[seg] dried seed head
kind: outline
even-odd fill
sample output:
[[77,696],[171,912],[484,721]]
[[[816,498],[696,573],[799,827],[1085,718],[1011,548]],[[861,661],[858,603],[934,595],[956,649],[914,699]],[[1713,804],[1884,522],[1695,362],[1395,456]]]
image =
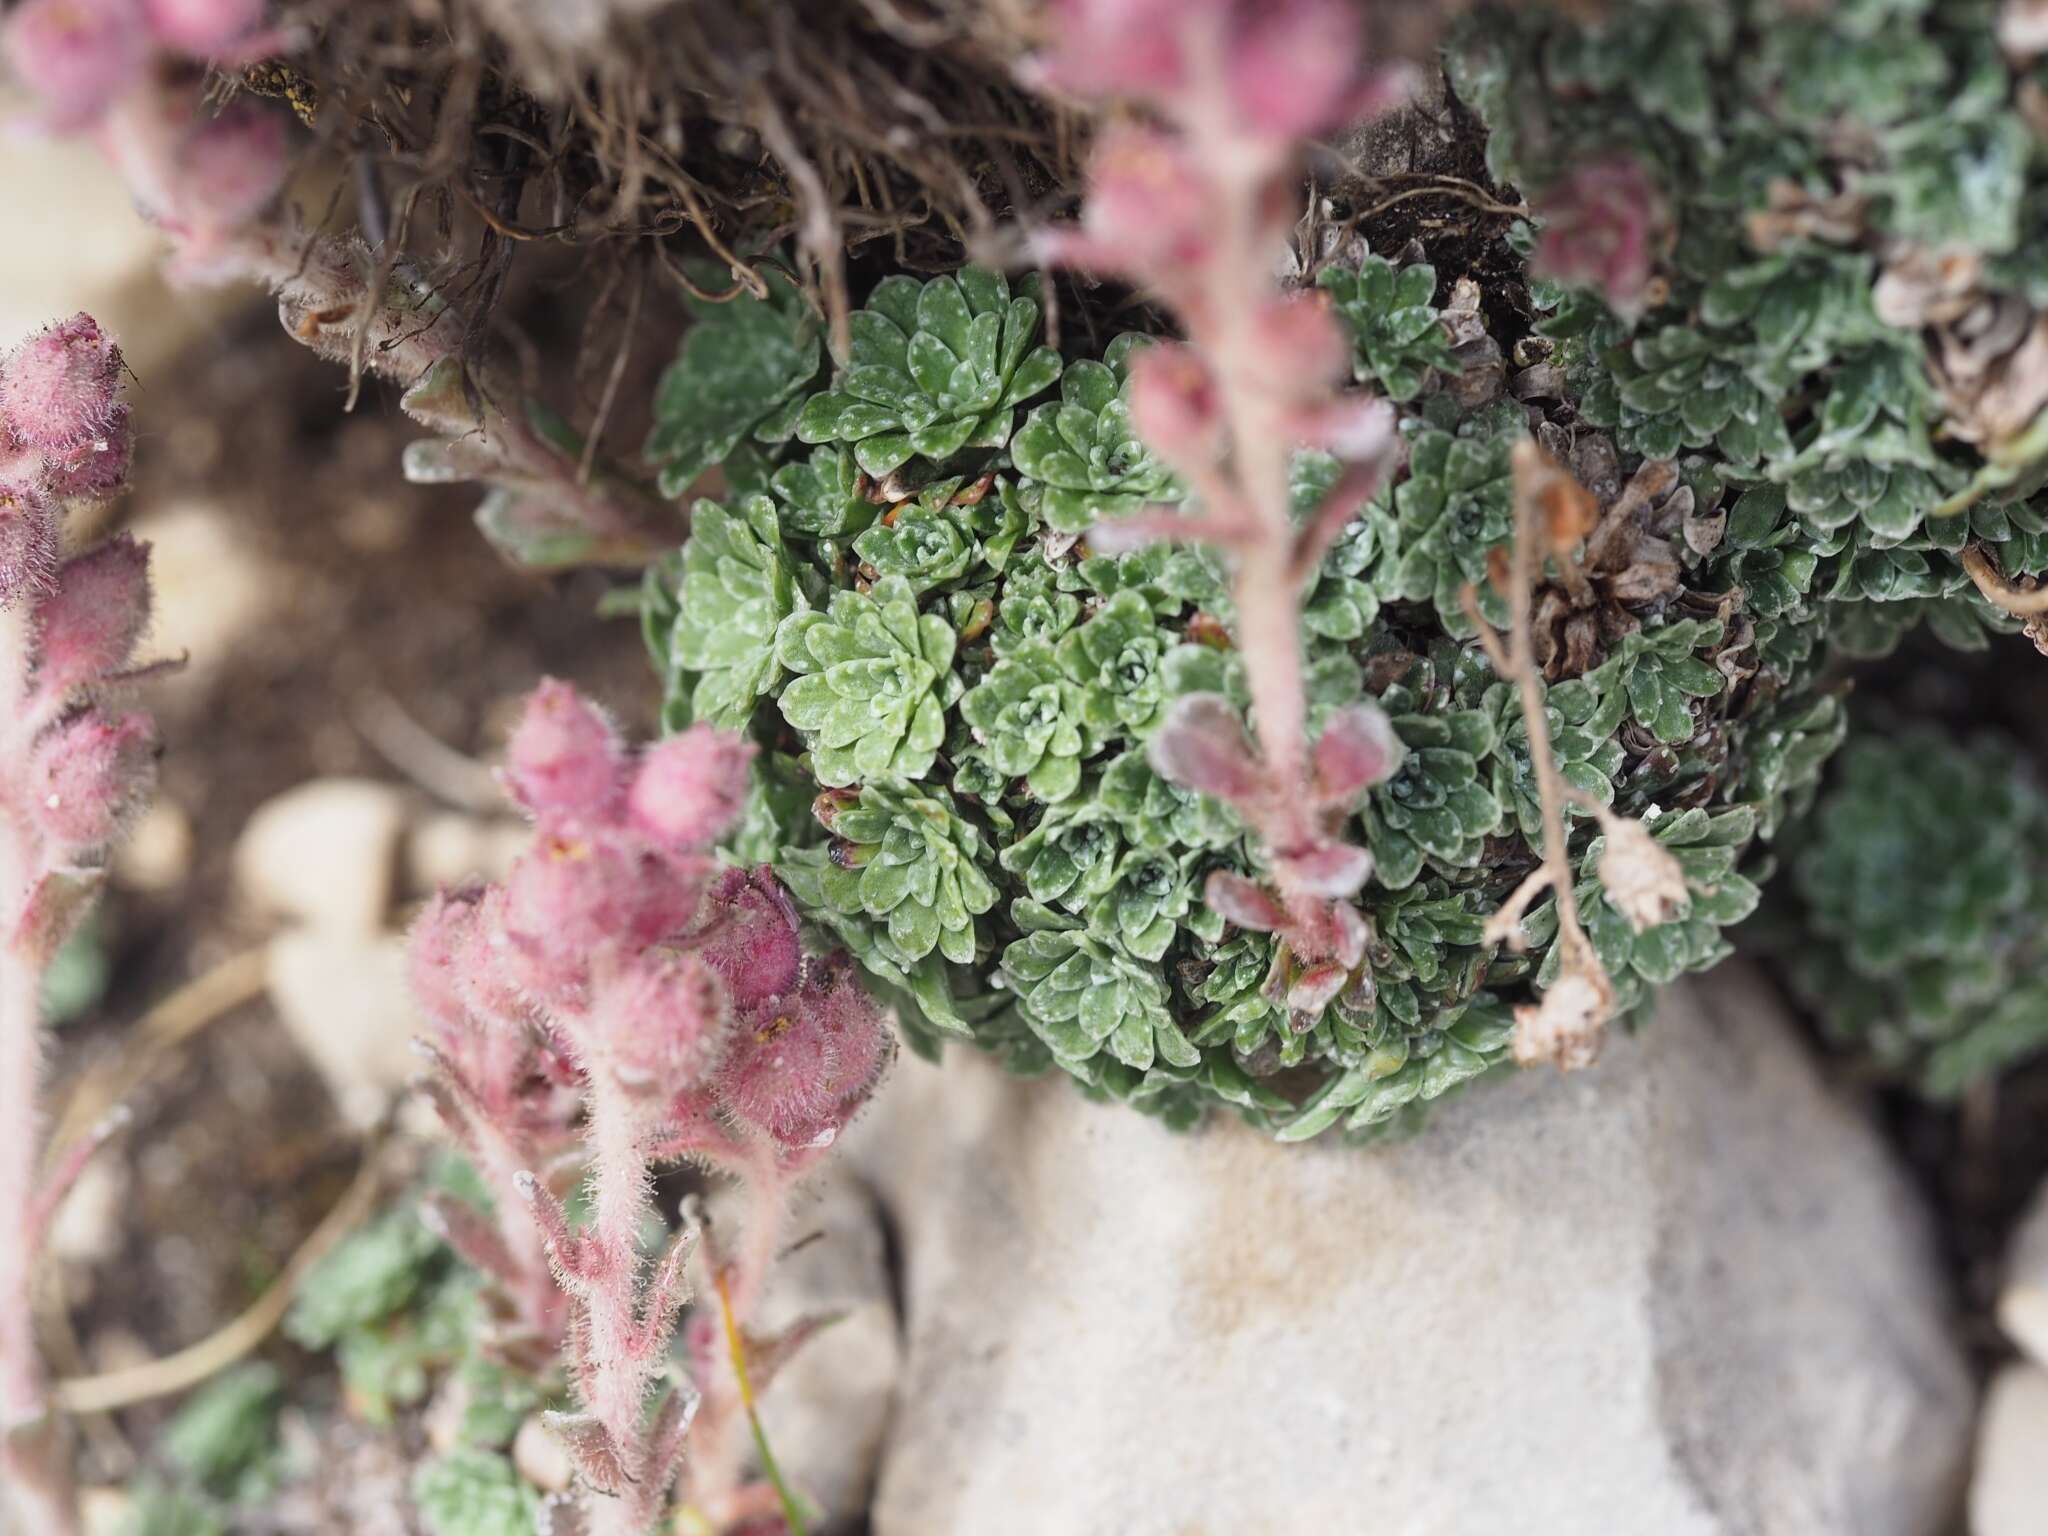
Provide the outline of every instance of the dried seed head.
[[1610,903],[1637,933],[1670,921],[1688,906],[1689,894],[1684,874],[1675,857],[1655,840],[1648,828],[1639,820],[1610,816],[1602,818],[1605,846],[1598,862],[1598,873]]
[[1567,1072],[1593,1066],[1603,1040],[1605,1023],[1612,1006],[1611,988],[1604,976],[1596,971],[1566,970],[1536,1003],[1517,1006],[1511,1044],[1512,1056],[1519,1066],[1549,1064]]

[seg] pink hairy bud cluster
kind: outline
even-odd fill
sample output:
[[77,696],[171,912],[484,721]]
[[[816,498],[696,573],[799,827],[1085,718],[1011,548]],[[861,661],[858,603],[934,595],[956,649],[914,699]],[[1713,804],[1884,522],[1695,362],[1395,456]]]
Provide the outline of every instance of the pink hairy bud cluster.
[[118,397],[122,373],[121,351],[89,315],[81,314],[45,328],[0,355],[0,609],[29,592],[45,591],[58,560],[61,505],[66,500],[102,500],[125,486],[132,444],[128,408]]
[[16,78],[36,97],[44,123],[63,132],[93,126],[113,103],[144,79],[158,54],[167,53],[189,59],[244,63],[277,49],[258,30],[263,19],[263,0],[24,0],[0,23],[0,53]]
[[125,410],[117,402],[120,351],[89,316],[81,315],[38,333],[0,357],[0,609],[9,609],[0,649],[0,799],[16,845],[8,862],[22,883],[0,893],[0,940],[43,953],[63,937],[110,846],[153,785],[157,747],[154,726],[145,714],[112,712],[103,702],[109,687],[141,675],[134,658],[150,614],[147,547],[124,534],[70,559],[61,556],[57,494],[109,429],[126,438]]
[[1282,143],[1382,109],[1396,83],[1364,71],[1363,16],[1349,0],[1054,0],[1047,10],[1050,45],[1027,71],[1035,83],[1082,97],[1126,97],[1148,101],[1176,118],[1201,113],[1216,117],[1218,129],[1241,139]]
[[1616,313],[1632,319],[1657,300],[1661,286],[1654,272],[1660,246],[1668,244],[1671,229],[1660,190],[1640,161],[1625,152],[1617,152],[1583,163],[1546,188],[1533,201],[1542,229],[1529,267],[1533,276],[1596,289]]
[[1224,801],[1255,826],[1299,825],[1297,839],[1266,850],[1280,895],[1241,875],[1219,871],[1210,878],[1204,897],[1215,911],[1239,927],[1278,934],[1284,939],[1288,974],[1278,985],[1288,1006],[1303,1014],[1317,1014],[1341,990],[1362,959],[1368,935],[1363,917],[1347,901],[1371,871],[1370,855],[1339,836],[1343,822],[1366,790],[1390,777],[1400,764],[1403,747],[1382,710],[1365,700],[1332,714],[1311,751],[1306,789],[1276,782],[1252,746],[1233,707],[1219,695],[1197,694],[1178,700],[1147,748],[1152,765],[1165,779]]
[[537,1052],[548,1042],[586,1078],[601,1074],[658,1118],[663,1154],[733,1160],[748,1137],[765,1135],[788,1161],[828,1142],[865,1098],[890,1049],[886,1016],[861,990],[847,962],[805,959],[795,909],[770,872],[720,869],[711,848],[741,814],[753,748],[730,734],[699,726],[635,755],[604,713],[567,684],[547,680],[531,696],[510,742],[502,777],[509,792],[535,819],[535,837],[502,886],[440,898],[413,933],[413,988],[442,1032],[435,1046],[447,1069],[474,1077],[469,1093],[493,1115],[516,1116],[546,1075],[529,1054],[485,1051],[479,1042],[494,1034],[520,1039]]

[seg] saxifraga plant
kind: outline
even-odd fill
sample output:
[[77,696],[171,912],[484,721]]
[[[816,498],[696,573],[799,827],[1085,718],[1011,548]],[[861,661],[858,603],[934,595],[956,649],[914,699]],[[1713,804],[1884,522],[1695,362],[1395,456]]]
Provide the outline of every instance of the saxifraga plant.
[[2048,797],[2011,743],[1986,734],[1965,740],[1929,723],[1892,731],[1858,730],[1840,755],[1814,813],[1793,843],[1790,882],[1800,939],[1782,957],[1788,977],[1834,1039],[1935,1098],[1949,1098],[2048,1045],[2048,973],[2039,915],[2048,893],[2048,866],[2038,851],[2048,822]]
[[[806,914],[842,940],[921,1044],[970,1035],[1022,1068],[1058,1064],[1094,1089],[1185,1121],[1220,1101],[1295,1139],[1337,1124],[1372,1135],[1508,1056],[1519,1025],[1524,1056],[1581,1065],[1610,1013],[1642,1001],[1642,967],[1596,922],[1547,1015],[1527,1000],[1537,965],[1516,925],[1486,923],[1519,883],[1517,915],[1547,888],[1578,932],[1562,822],[1569,793],[1618,851],[1591,850],[1628,936],[1691,907],[1678,860],[1617,806],[1624,722],[1662,687],[1670,666],[1688,680],[1717,634],[1695,624],[1674,656],[1624,660],[1581,687],[1555,727],[1573,772],[1551,774],[1549,737],[1495,697],[1528,669],[1487,662],[1463,590],[1512,546],[1530,551],[1519,606],[1489,591],[1482,609],[1536,645],[1537,574],[1554,558],[1567,586],[1598,505],[1568,538],[1544,517],[1545,489],[1571,477],[1518,454],[1530,413],[1510,404],[1458,409],[1443,389],[1458,367],[1427,267],[1331,270],[1315,293],[1275,285],[1299,135],[1386,98],[1357,68],[1355,18],[1345,5],[1182,7],[1162,33],[1131,5],[1064,6],[1044,80],[1080,94],[1130,93],[1156,109],[1162,126],[1118,125],[1099,140],[1080,229],[1046,234],[1047,254],[1140,279],[1186,322],[1187,344],[1128,336],[1042,377],[1010,431],[981,419],[971,437],[901,441],[866,471],[840,447],[752,446],[726,463],[732,504],[697,503],[691,543],[650,575],[643,604],[675,727],[699,713],[754,731],[764,748],[745,846],[771,859]],[[972,268],[956,280],[893,285],[853,322],[867,348],[811,419],[842,434],[902,431],[854,402],[894,380],[887,358],[925,369],[924,399],[957,374],[975,310],[952,293],[1000,294],[1000,279]],[[1403,413],[1343,383],[1391,373],[1414,404]],[[1556,817],[1554,850],[1514,838],[1510,816],[1536,821]],[[663,399],[687,394],[679,375],[720,348],[702,339],[679,358]],[[1737,884],[1712,897],[1716,932],[1754,893]],[[997,360],[1032,344],[989,324]],[[759,314],[704,319],[741,336]]]
[[[793,651],[749,672],[750,714],[768,750],[755,823],[805,910],[840,936],[907,1017],[1183,1118],[1220,1099],[1293,1138],[1339,1123],[1369,1135],[1508,1055],[1519,1016],[1521,1058],[1586,1060],[1607,1016],[1637,1017],[1657,984],[1713,963],[1757,898],[1744,852],[1806,802],[1844,726],[1828,662],[1885,651],[1917,619],[1964,645],[2038,607],[2013,583],[2048,568],[2042,513],[2022,491],[2018,422],[1995,442],[1922,381],[1923,317],[1904,302],[1906,237],[1874,194],[1836,229],[1752,166],[1763,129],[1824,169],[1862,104],[1864,52],[1843,55],[1850,82],[1819,118],[1757,71],[1700,69],[1736,45],[1684,8],[1624,8],[1596,27],[1538,9],[1458,47],[1457,77],[1496,127],[1496,161],[1536,185],[1538,222],[1509,231],[1531,260],[1534,332],[1498,338],[1512,398],[1458,372],[1415,313],[1464,342],[1476,320],[1423,268],[1337,251],[1309,264],[1334,313],[1278,291],[1240,243],[1279,245],[1287,220],[1213,170],[1283,179],[1291,136],[1355,86],[1344,8],[1187,6],[1164,35],[1144,6],[1064,6],[1046,83],[1144,100],[1159,124],[1121,123],[1101,135],[1080,229],[1046,235],[1047,254],[1136,277],[1177,313],[1189,343],[1119,341],[1081,388],[1024,403],[1031,426],[1009,445],[893,462],[885,480],[773,448],[738,465],[753,553],[744,567],[684,556],[650,581],[646,613],[673,701],[699,685],[683,635],[692,608],[795,634],[902,572],[897,542],[920,551],[902,621],[949,634],[941,651],[870,650],[838,694],[851,723],[865,692],[915,684],[928,718],[914,756],[883,760],[789,692]],[[832,829],[854,793],[861,804],[923,799],[935,819],[889,859]],[[1931,115],[1942,84],[1992,67],[1932,6],[1916,110]],[[1377,437],[1386,407],[1331,391],[1341,374],[1398,385],[1405,462],[1388,472]],[[1354,778],[1323,802],[1287,759],[1321,730]],[[1847,16],[1786,23],[1821,58],[1864,26]],[[1285,57],[1292,89],[1269,122],[1257,70]],[[1611,59],[1629,51],[1683,77],[1659,93]],[[901,914],[931,907],[954,949],[941,953]],[[834,787],[807,823],[791,784]],[[1829,239],[1882,246],[1891,268],[1843,254]],[[2013,307],[1975,279],[1956,304]],[[1994,161],[2010,189],[2027,185],[2026,159]],[[1536,58],[1574,80],[1569,95],[1548,92]],[[1705,120],[1740,125],[1748,137],[1699,138]],[[1284,380],[1233,404],[1232,380]],[[1314,554],[1275,577],[1278,548]],[[1272,484],[1292,488],[1275,537]]]
[[[494,1285],[504,1305],[491,1350],[531,1365],[564,1353],[578,1407],[547,1416],[579,1472],[582,1527],[596,1536],[644,1536],[666,1512],[679,1474],[685,1504],[717,1530],[795,1509],[755,1424],[752,1396],[815,1323],[769,1338],[749,1332],[794,1180],[821,1158],[874,1086],[893,1048],[885,1015],[860,987],[845,956],[806,957],[789,900],[769,872],[722,867],[710,850],[741,813],[753,748],[710,726],[696,726],[633,757],[604,717],[567,685],[548,682],[531,698],[510,746],[503,781],[535,823],[534,842],[502,885],[441,895],[418,921],[413,936],[415,989],[434,1024],[432,1098],[486,1183],[486,1209],[444,1195],[428,1206],[432,1225]],[[717,1238],[705,1262],[722,1324],[700,1312],[681,1371],[670,1344],[701,1230],[693,1219],[646,1252],[654,1168],[689,1160],[734,1175],[747,1200],[737,1242]],[[752,1425],[770,1482],[743,1485],[740,1472]],[[565,1201],[581,1181],[588,1216],[574,1217]]]
[[[2037,41],[1981,0],[1912,0],[1788,14],[1754,0],[1723,6],[1489,7],[1452,40],[1456,88],[1486,121],[1495,180],[1531,198],[1503,239],[1531,280],[1482,297],[1445,261],[1338,240],[1295,253],[1300,284],[1279,282],[1306,140],[1391,99],[1364,67],[1360,17],[1340,0],[1061,0],[1031,78],[1074,99],[1129,104],[1096,138],[1080,227],[1035,231],[1037,255],[1144,287],[1182,331],[1062,357],[1046,344],[1042,292],[979,267],[878,283],[829,360],[810,306],[758,273],[703,309],[661,391],[647,454],[669,496],[715,466],[730,492],[693,510],[689,543],[651,568],[642,601],[675,741],[718,761],[719,813],[683,833],[641,820],[636,791],[670,746],[635,763],[560,689],[538,704],[513,779],[552,732],[606,744],[578,796],[524,788],[542,837],[513,883],[437,905],[420,937],[445,1102],[487,1184],[487,1202],[429,1201],[430,1218],[493,1279],[493,1350],[540,1359],[567,1345],[585,1412],[562,1421],[601,1521],[660,1507],[686,1397],[662,1387],[681,1250],[643,1265],[626,1232],[649,1163],[690,1153],[738,1170],[767,1212],[845,1105],[775,1104],[728,1075],[753,1046],[840,1067],[741,973],[763,973],[819,1015],[872,1020],[841,968],[790,966],[797,910],[844,948],[919,1045],[953,1034],[1186,1122],[1223,1103],[1287,1138],[1380,1135],[1509,1057],[1583,1065],[1610,1020],[1638,1018],[1658,984],[1713,963],[1755,898],[1753,849],[1802,809],[1844,728],[1831,663],[1885,652],[1915,622],[1960,645],[2048,610],[2048,510],[2037,493],[2048,430],[2048,289],[2030,259],[2048,180],[2027,119],[2042,99]],[[53,124],[95,133],[191,274],[267,282],[300,339],[394,381],[437,438],[407,456],[417,478],[491,481],[481,521],[500,545],[539,565],[644,556],[673,542],[667,509],[474,353],[470,325],[396,251],[301,234],[281,212],[282,127],[248,101],[202,113],[192,65],[279,51],[254,4],[125,7],[32,0],[9,13],[5,46]],[[737,1351],[692,1332],[685,1346],[705,1396],[684,1498],[732,1523],[771,1507],[734,1490]],[[750,950],[742,965],[695,915],[717,835],[754,874],[724,876]],[[548,948],[533,919],[556,902],[603,975],[507,976]],[[757,1214],[724,1274],[741,1317],[775,1224]],[[580,1228],[557,1203],[577,1139],[588,1137],[597,1215]],[[623,1028],[626,977],[666,1031]]]
[[112,692],[155,671],[133,659],[149,616],[148,548],[122,535],[81,553],[64,552],[60,527],[66,503],[104,500],[124,486],[132,445],[119,350],[88,315],[79,315],[29,337],[0,358],[0,693],[7,701],[0,713],[0,1199],[7,1227],[0,1234],[0,1501],[25,1536],[63,1536],[78,1529],[67,1446],[54,1419],[33,1331],[36,1265],[55,1209],[98,1145],[122,1123],[117,1113],[69,1146],[46,1148],[40,1090],[44,1044],[40,1007],[43,972],[93,902],[112,846],[153,785],[157,739],[149,716],[113,708]]

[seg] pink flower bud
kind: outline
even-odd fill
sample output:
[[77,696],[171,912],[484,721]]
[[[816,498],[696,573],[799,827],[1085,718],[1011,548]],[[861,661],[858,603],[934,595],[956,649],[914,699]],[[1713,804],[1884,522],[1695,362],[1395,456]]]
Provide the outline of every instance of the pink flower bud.
[[1275,873],[1283,889],[1291,893],[1321,898],[1347,897],[1361,886],[1373,867],[1371,856],[1364,848],[1333,841],[1323,841],[1299,850],[1290,850],[1274,857]]
[[1349,462],[1360,464],[1394,460],[1400,448],[1396,414],[1385,400],[1352,394],[1332,402],[1306,405],[1292,415],[1292,434],[1304,444],[1323,449]]
[[727,1003],[718,977],[699,956],[649,950],[637,956],[606,985],[599,1005],[606,1063],[625,1087],[673,1097],[678,1090],[706,1077],[724,1048]]
[[679,850],[708,848],[738,819],[749,787],[749,767],[756,748],[730,733],[699,725],[650,749],[644,757],[630,790],[630,813],[634,825],[657,843]]
[[14,75],[40,102],[44,119],[54,128],[66,132],[89,126],[140,75],[148,60],[149,44],[139,0],[27,0],[5,18],[0,45]]
[[1326,808],[1348,810],[1362,791],[1388,778],[1400,763],[1404,748],[1382,709],[1372,702],[1361,702],[1338,711],[1329,718],[1311,756],[1312,791],[1320,805]]
[[450,925],[450,941],[458,947],[450,970],[468,1012],[485,1025],[514,1031],[535,1026],[535,1013],[526,996],[518,950],[507,931],[508,902],[505,887],[493,885],[480,891],[457,892],[447,899],[473,903],[476,914],[473,923]]
[[520,959],[523,981],[539,993],[555,996],[573,992],[585,983],[593,954],[609,941],[623,937],[637,906],[638,871],[634,861],[607,841],[585,836],[551,832],[538,835],[532,848],[518,860],[505,886],[504,929]]
[[537,815],[559,813],[595,823],[609,820],[616,813],[626,757],[617,734],[606,717],[569,684],[546,678],[530,697],[508,747],[504,778],[508,789],[519,802]]
[[707,855],[676,855],[657,850],[641,849],[635,864],[636,883],[628,896],[628,911],[623,938],[627,943],[640,946],[675,941],[697,925],[707,890],[722,868]]
[[1294,975],[1287,988],[1285,996],[1286,1005],[1292,1012],[1317,1017],[1343,990],[1350,978],[1348,968],[1334,961],[1320,961],[1302,968]]
[[1214,796],[1236,807],[1254,806],[1265,797],[1265,771],[1254,753],[1235,712],[1226,699],[1216,694],[1189,694],[1175,701],[1147,746],[1148,759],[1157,774],[1182,787]]
[[828,1146],[872,1090],[893,1049],[885,1014],[866,994],[855,977],[850,961],[843,954],[808,964],[799,989],[740,1033],[717,1080],[720,1097],[739,1119],[767,1132],[786,1152],[798,1153]]
[[442,891],[429,901],[414,922],[408,935],[408,970],[411,992],[425,1014],[446,1031],[469,1027],[473,1020],[463,990],[463,966],[475,935],[481,891],[472,889],[453,893]]
[[144,714],[128,714],[110,722],[96,711],[83,714],[55,730],[40,743],[30,766],[31,805],[41,828],[54,842],[80,852],[101,848],[113,839],[124,813],[148,790],[153,778],[156,742],[152,721]]
[[1252,342],[1241,361],[1247,376],[1257,381],[1261,387],[1284,399],[1323,402],[1329,384],[1349,369],[1350,345],[1337,318],[1318,296],[1273,297],[1261,305],[1251,327]]
[[745,1148],[728,1124],[728,1113],[711,1087],[697,1084],[678,1094],[670,1107],[652,1155],[657,1161],[696,1160],[727,1166],[737,1165],[745,1156]]
[[1205,887],[1204,898],[1209,908],[1228,922],[1248,930],[1262,932],[1278,932],[1287,926],[1289,919],[1287,909],[1278,899],[1248,877],[1227,871],[1216,871],[1210,875]]
[[715,1081],[723,1103],[743,1122],[765,1132],[785,1148],[798,1149],[812,1143],[831,1122],[840,1102],[835,1089],[840,1079],[835,1037],[819,1016],[792,1009],[771,1012],[739,1032]]
[[711,926],[700,941],[700,954],[722,979],[735,1009],[744,1015],[794,988],[802,961],[797,913],[788,895],[766,865],[756,870],[727,870],[719,879],[705,903]]
[[49,454],[45,461],[45,489],[60,500],[98,502],[108,500],[126,488],[132,461],[133,438],[128,405],[117,401],[103,430],[92,438],[71,448]]
[[50,498],[34,485],[0,483],[0,609],[6,608],[24,596],[45,588],[58,555],[58,510]]
[[544,828],[531,849],[517,862],[505,887],[503,927],[515,973],[521,984],[559,1000],[581,992],[591,973],[592,961],[601,953],[633,950],[678,937],[695,922],[708,879],[717,869],[709,860],[677,858],[654,851],[599,828]]
[[80,314],[35,333],[0,360],[0,411],[23,444],[47,454],[87,444],[106,433],[113,424],[122,364],[120,350],[89,315]]
[[123,532],[84,554],[66,561],[57,575],[54,590],[38,604],[36,684],[45,693],[63,695],[120,670],[129,663],[150,615],[149,547]]
[[250,221],[274,199],[284,183],[287,165],[286,127],[282,113],[242,101],[200,125],[181,147],[171,218],[198,236],[238,229]]
[[1652,294],[1656,249],[1668,225],[1660,191],[1640,162],[1624,151],[1580,164],[1533,200],[1542,230],[1530,263],[1531,276],[1597,289],[1615,312],[1629,319],[1639,314]]
[[263,0],[143,0],[148,26],[161,43],[194,56],[205,57],[221,53],[253,31],[263,18]]
[[1360,966],[1371,931],[1366,917],[1347,901],[1292,893],[1285,904],[1288,919],[1279,930],[1291,966],[1312,966],[1332,960],[1348,972]]
[[1229,96],[1244,129],[1267,138],[1287,141],[1343,124],[1387,104],[1378,92],[1361,90],[1361,63],[1364,53],[1360,12],[1349,0],[1238,0],[1227,56]]
[[1140,349],[1130,360],[1130,405],[1132,424],[1149,447],[1168,465],[1198,469],[1212,464],[1216,458],[1222,425],[1221,407],[1212,374],[1192,347],[1162,342]]
[[1220,217],[1211,183],[1177,140],[1155,129],[1116,123],[1101,132],[1091,156],[1082,222],[1091,246],[1103,264],[1166,286],[1208,260]]
[[1183,40],[1191,26],[1204,22],[1213,27],[1229,0],[1053,0],[1046,10],[1051,46],[1026,68],[1029,83],[1080,96],[1126,95],[1159,98],[1178,92],[1186,86],[1188,71]]

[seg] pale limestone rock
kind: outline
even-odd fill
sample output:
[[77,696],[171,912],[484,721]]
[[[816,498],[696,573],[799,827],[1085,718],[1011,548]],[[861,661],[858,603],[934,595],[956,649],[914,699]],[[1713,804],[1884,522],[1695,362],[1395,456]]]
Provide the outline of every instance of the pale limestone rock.
[[1825,1091],[1772,994],[1735,968],[1678,991],[1638,1038],[1619,1038],[1589,1074],[1519,1073],[1442,1108],[1419,1139],[1370,1151],[1276,1145],[1229,1121],[1182,1138],[1131,1112],[1089,1104],[1065,1082],[1020,1083],[968,1050],[939,1070],[910,1059],[851,1145],[893,1220],[902,1256],[907,1360],[874,1502],[874,1536],[1291,1536],[1310,1531],[1436,1536],[1513,1532],[1541,1536],[1932,1536],[1955,1511],[1967,1449],[1971,1397],[1919,1208],[1863,1117]]
[[532,827],[512,817],[492,818],[452,812],[439,812],[423,817],[412,829],[406,841],[405,862],[408,889],[423,896],[442,888],[457,888],[473,880],[498,883],[508,876],[512,864],[532,841]]
[[236,884],[253,906],[341,936],[369,937],[382,929],[391,899],[400,842],[408,817],[408,797],[399,787],[371,780],[331,778],[310,781],[271,799],[255,810],[238,841],[235,854]]
[[2036,1364],[2048,1368],[2048,1184],[2044,1184],[2035,1196],[2028,1215],[2023,1220],[2011,1242],[2007,1258],[2006,1277],[1996,1305],[1997,1322],[2009,1338]]
[[513,1440],[511,1454],[515,1468],[526,1482],[545,1493],[562,1493],[570,1487],[574,1474],[574,1468],[560,1438],[547,1427],[539,1415],[533,1415],[523,1421]]
[[[873,1194],[841,1163],[834,1160],[798,1186],[783,1234],[791,1250],[775,1266],[749,1327],[758,1334],[775,1335],[802,1319],[838,1315],[839,1320],[810,1338],[779,1370],[761,1396],[761,1415],[779,1466],[834,1524],[855,1520],[868,1508],[880,1446],[901,1367],[899,1332],[888,1275],[884,1229]],[[740,1205],[727,1189],[713,1204],[714,1225],[739,1221]]]
[[180,888],[190,874],[194,848],[194,835],[190,817],[176,802],[160,794],[138,817],[132,830],[115,850],[111,872],[114,882],[125,889],[159,895]]
[[1994,1380],[1985,1404],[1969,1498],[1970,1536],[2039,1536],[2048,1529],[2048,1369],[2025,1362],[2005,1366]]
[[200,499],[153,507],[130,525],[135,536],[151,545],[152,614],[145,657],[186,657],[185,667],[154,685],[167,699],[180,704],[198,699],[236,647],[260,642],[259,629],[275,614],[285,583],[272,563],[260,556],[223,510]]
[[396,1097],[418,1073],[421,1064],[410,1043],[423,1027],[408,989],[404,938],[393,933],[367,936],[309,928],[290,929],[271,940],[267,957],[269,998],[285,1028],[326,1083],[342,1116],[359,1129],[375,1125]]

